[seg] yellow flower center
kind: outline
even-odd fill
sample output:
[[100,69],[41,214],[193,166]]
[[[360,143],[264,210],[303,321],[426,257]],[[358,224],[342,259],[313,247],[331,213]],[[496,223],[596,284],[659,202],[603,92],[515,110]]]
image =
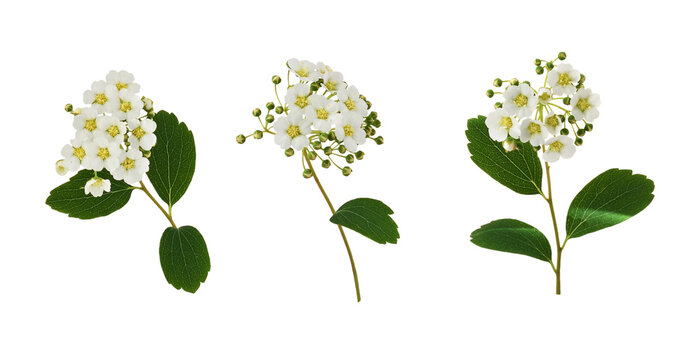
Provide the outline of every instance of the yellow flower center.
[[528,104],[528,100],[527,96],[523,95],[524,94],[520,94],[515,97],[514,102],[518,107],[523,107],[527,105]]
[[120,90],[128,88],[128,84],[120,82],[117,82],[115,85],[118,91],[119,90]]
[[337,84],[333,82],[329,81],[325,83],[327,89],[331,91],[335,91],[337,88]]
[[546,125],[547,125],[554,128],[559,125],[559,119],[557,115],[553,115],[545,119],[545,121]]
[[95,130],[97,127],[96,119],[87,119],[85,122],[84,129],[85,129],[91,132]]
[[100,178],[96,178],[94,182],[91,186],[94,187],[100,187],[102,185],[103,181],[104,180]]
[[295,125],[290,125],[286,132],[291,138],[294,138],[300,135],[301,135],[301,131],[299,127]]
[[527,128],[530,134],[537,134],[541,132],[541,126],[538,124],[534,122],[531,122],[528,126]]
[[298,96],[295,101],[295,104],[300,108],[304,108],[308,105],[308,101],[307,97],[299,96]]
[[147,132],[140,127],[140,126],[138,127],[132,131],[132,135],[133,135],[138,139],[140,140],[146,133]]
[[86,154],[85,150],[81,147],[76,148],[74,147],[73,155],[81,161],[82,161]]
[[549,145],[549,151],[559,152],[563,149],[564,145],[559,141],[556,141]]
[[502,117],[499,123],[501,127],[504,127],[509,130],[513,125],[513,122],[511,118],[509,117]]
[[108,148],[99,148],[98,153],[97,151],[97,156],[103,160],[106,160],[110,155]]
[[107,96],[103,93],[99,93],[101,94],[95,94],[95,100],[92,102],[100,105],[104,105],[108,100]]
[[576,106],[579,110],[583,112],[589,109],[591,106],[587,98],[580,98],[577,103]]
[[545,92],[543,92],[539,95],[539,99],[545,102],[546,101],[550,100],[551,97],[549,93]]
[[131,110],[132,108],[131,103],[126,101],[120,100],[121,104],[120,105],[120,110],[123,112],[127,112]]
[[343,130],[346,137],[350,137],[353,135],[354,131],[353,127],[350,125],[348,124],[343,127]]
[[565,73],[560,73],[558,79],[557,83],[562,86],[568,85],[571,82],[569,74]]
[[355,109],[356,107],[356,105],[354,101],[350,98],[348,98],[344,103],[349,111],[351,111]]
[[129,170],[135,167],[135,160],[134,160],[130,158],[126,158],[122,163],[122,167],[127,170]]
[[317,118],[320,119],[324,120],[328,119],[329,115],[328,111],[324,108],[320,108],[316,110]]
[[118,134],[119,136],[120,131],[117,125],[112,125],[107,128],[107,133],[112,137],[116,137]]
[[296,71],[296,72],[298,76],[303,77],[307,77],[309,74],[308,69],[306,68],[302,68]]

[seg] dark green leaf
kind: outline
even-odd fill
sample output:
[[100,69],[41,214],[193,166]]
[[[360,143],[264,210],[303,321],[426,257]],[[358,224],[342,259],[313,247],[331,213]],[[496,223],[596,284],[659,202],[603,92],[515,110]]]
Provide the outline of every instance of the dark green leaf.
[[211,266],[206,244],[202,236],[197,229],[191,226],[184,226],[179,228],[170,227],[165,230],[161,238],[160,249],[160,259],[162,268],[167,281],[177,289],[182,289],[193,294],[206,279]]
[[580,191],[573,200],[568,211],[566,223],[567,238],[575,238],[620,223],[635,215],[644,209],[650,204],[654,197],[653,193],[654,185],[653,181],[640,174],[632,174],[631,170],[610,169],[597,176]]
[[194,139],[192,133],[185,124],[178,121],[175,115],[164,111],[160,111],[153,117],[157,125],[155,132],[157,142],[150,156],[150,166],[147,176],[161,199],[171,206],[175,204],[184,194],[190,183],[194,173],[196,156]]
[[340,207],[330,219],[332,223],[349,228],[381,244],[391,243],[396,244],[399,237],[397,225],[389,215],[393,214],[393,211],[381,201],[367,198],[357,198],[347,202]]
[[514,191],[521,194],[540,194],[542,183],[542,169],[540,160],[534,148],[528,143],[516,142],[517,150],[506,152],[501,143],[493,140],[489,135],[484,115],[477,118],[469,119],[466,132],[466,136],[469,141],[468,148],[474,163],[494,179]]
[[85,194],[84,189],[87,182],[94,177],[94,171],[90,170],[81,170],[67,182],[52,190],[45,203],[55,210],[67,214],[71,217],[83,219],[91,219],[108,215],[120,209],[127,204],[133,191],[133,187],[122,181],[117,181],[105,170],[98,172],[100,178],[109,180],[111,185],[111,191],[105,193],[99,197],[95,197],[89,194]]
[[476,230],[471,233],[471,241],[476,245],[488,249],[519,254],[526,255],[544,261],[550,262],[552,258],[552,253],[550,244],[544,235],[537,229],[526,223],[512,219],[500,219],[487,224]]

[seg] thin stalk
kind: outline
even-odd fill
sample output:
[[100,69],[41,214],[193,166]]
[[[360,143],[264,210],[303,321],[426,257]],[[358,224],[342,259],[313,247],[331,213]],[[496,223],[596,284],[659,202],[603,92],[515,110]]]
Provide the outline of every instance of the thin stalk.
[[164,209],[153,196],[148,190],[145,185],[141,180],[140,183],[141,187],[137,188],[143,191],[161,211],[163,214],[168,220],[169,221],[173,228],[178,228],[177,227],[174,222],[171,213],[171,207],[169,208],[169,212]]
[[556,276],[556,294],[559,295],[561,294],[561,257],[563,248],[561,245],[558,227],[553,203],[551,182],[550,175],[550,167],[547,161],[545,165],[547,179],[548,191],[548,197],[545,198],[549,205],[555,235],[556,243],[557,257],[556,261],[556,265],[554,269]]
[[[338,225],[339,230],[345,245],[347,251],[351,266],[356,290],[357,302],[361,301],[360,289],[359,286],[358,277],[355,264],[351,250],[347,239],[342,226]],[[335,214],[335,210],[328,196],[320,182],[310,160],[306,157],[307,151],[305,148],[302,153],[303,158],[305,159],[308,166],[316,183],[327,203],[333,215]]]

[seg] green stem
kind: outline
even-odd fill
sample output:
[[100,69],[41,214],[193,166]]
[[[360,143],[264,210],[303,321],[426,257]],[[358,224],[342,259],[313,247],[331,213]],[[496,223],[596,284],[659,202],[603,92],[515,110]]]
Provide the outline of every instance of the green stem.
[[145,185],[141,180],[140,183],[141,187],[137,188],[143,191],[161,211],[168,220],[172,226],[174,228],[178,228],[177,227],[174,222],[171,213],[171,207],[169,207],[170,211],[170,212],[166,211],[157,201],[153,196],[148,190]]
[[[351,265],[352,270],[353,274],[357,298],[357,302],[361,301],[360,289],[359,286],[358,277],[355,264],[351,250],[347,239],[342,226],[338,225],[339,230],[345,245]],[[302,156],[306,161],[314,179],[316,183],[327,203],[333,215],[335,214],[335,210],[327,194],[321,184],[315,172],[311,162],[307,157],[307,149],[303,149]]]
[[556,276],[556,294],[560,296],[561,290],[561,257],[563,248],[561,245],[558,227],[553,203],[551,182],[550,175],[550,167],[548,163],[549,162],[545,162],[546,173],[548,189],[548,197],[545,197],[546,201],[548,202],[554,230],[555,234],[557,255],[556,264],[554,269]]

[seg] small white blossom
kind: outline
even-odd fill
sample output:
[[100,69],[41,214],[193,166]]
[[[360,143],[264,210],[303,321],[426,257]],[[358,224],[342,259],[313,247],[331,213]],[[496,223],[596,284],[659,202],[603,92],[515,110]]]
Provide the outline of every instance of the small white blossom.
[[555,95],[567,95],[575,93],[576,89],[576,84],[580,79],[580,72],[576,70],[569,64],[560,64],[557,68],[549,72],[547,82]]
[[274,130],[276,131],[275,142],[284,149],[291,147],[297,150],[300,150],[309,145],[309,140],[307,136],[311,131],[310,122],[303,118],[302,113],[291,111],[287,118],[283,116],[276,120],[274,126]]
[[153,102],[150,98],[142,97],[142,100],[144,105],[143,109],[147,111],[149,111],[153,110]]
[[505,100],[502,108],[510,115],[518,116],[520,118],[524,118],[530,116],[536,107],[537,103],[537,98],[533,89],[528,84],[522,83],[523,84],[509,86],[503,94]]
[[318,62],[316,65],[316,68],[319,73],[323,76],[333,71],[331,67],[327,65],[322,62]]
[[547,114],[543,119],[543,123],[550,134],[555,135],[559,134],[560,130],[564,127],[564,123],[557,114],[552,112]]
[[497,109],[489,114],[485,122],[489,130],[490,137],[496,141],[504,141],[509,136],[516,139],[520,137],[520,129],[515,119],[512,118],[507,112],[502,109]]
[[310,96],[310,105],[306,107],[305,115],[308,120],[319,130],[323,132],[329,132],[331,129],[331,124],[337,120],[340,116],[339,109],[339,104],[335,101],[329,100],[321,95],[315,94]]
[[104,192],[109,192],[111,189],[111,182],[107,179],[103,179],[96,177],[89,180],[86,184],[84,190],[86,195],[90,194],[95,197],[99,197],[103,195]]
[[113,115],[119,120],[129,120],[138,118],[144,105],[140,97],[131,91],[126,89],[119,90],[119,103],[115,111],[113,111]]
[[285,96],[285,101],[288,105],[291,111],[306,111],[304,110],[309,104],[310,87],[308,84],[298,83],[288,89],[287,93]]
[[538,102],[544,105],[548,105],[550,102],[552,98],[552,94],[550,89],[546,88],[540,88],[538,92]]
[[85,147],[86,155],[83,161],[85,168],[96,171],[101,171],[102,169],[106,169],[111,172],[119,165],[119,161],[124,151],[118,142],[109,142],[105,137],[96,137],[93,142],[86,144]]
[[338,141],[343,143],[350,152],[356,152],[358,145],[363,144],[366,140],[366,132],[362,127],[363,118],[354,112],[349,112],[342,114],[341,118],[335,123],[335,128],[334,132]]
[[143,156],[142,152],[137,148],[131,148],[128,152],[122,153],[119,160],[119,164],[115,169],[110,171],[113,176],[116,180],[123,180],[127,183],[131,184],[140,181],[149,168],[149,160]]
[[321,74],[316,70],[316,65],[309,61],[305,60],[300,61],[296,58],[292,58],[287,61],[287,65],[291,70],[300,80],[305,81],[313,82],[319,79]]
[[114,85],[110,85],[103,81],[97,81],[92,83],[90,90],[86,90],[83,95],[84,103],[91,105],[99,112],[112,112],[116,110],[119,104],[118,91]]
[[130,133],[129,141],[132,147],[138,148],[139,147],[145,150],[151,150],[156,142],[156,137],[154,134],[156,127],[156,123],[151,119],[145,118],[141,120],[135,119],[129,120],[128,125],[129,125]]
[[528,118],[521,121],[520,132],[520,140],[523,142],[530,142],[534,146],[538,146],[543,145],[545,141],[548,134],[545,126],[540,122]]
[[64,160],[58,160],[55,165],[55,169],[58,175],[62,176],[66,174],[68,170],[66,169],[64,164]]
[[61,149],[61,154],[64,158],[62,162],[62,166],[68,171],[77,171],[86,159],[87,153],[86,146],[90,144],[90,142],[88,142],[84,139],[80,138],[77,138],[72,140],[70,144],[64,146],[62,150]]
[[549,162],[553,162],[557,161],[561,157],[566,159],[572,157],[576,151],[576,147],[573,140],[567,136],[556,136],[546,141],[545,146],[546,144],[545,150],[543,154],[544,161]]
[[344,83],[343,76],[340,72],[328,72],[323,77],[323,81],[326,88],[330,91],[337,91],[342,88],[346,87],[346,84]]
[[591,89],[580,89],[574,96],[571,101],[572,113],[576,120],[584,120],[588,122],[593,122],[599,115],[598,108],[600,104],[600,95],[592,93]]
[[74,116],[73,125],[77,132],[76,137],[89,141],[92,140],[95,134],[98,129],[97,125],[98,111],[93,107],[79,109],[80,113]]
[[140,91],[140,85],[134,82],[134,76],[130,73],[126,71],[120,71],[118,72],[111,70],[106,77],[107,84],[114,85],[119,92],[123,89],[126,89],[135,94]]
[[503,147],[506,152],[510,152],[516,149],[516,144],[514,141],[510,140],[507,140],[502,142]]
[[97,119],[97,126],[96,137],[101,137],[105,138],[110,142],[115,142],[119,143],[123,142],[126,131],[126,124],[122,121],[118,120],[111,116],[99,116]]
[[343,114],[350,113],[354,113],[362,117],[366,117],[368,110],[368,106],[365,101],[360,98],[360,95],[356,87],[353,85],[347,88],[340,88],[337,92],[337,96],[340,102],[340,109]]

